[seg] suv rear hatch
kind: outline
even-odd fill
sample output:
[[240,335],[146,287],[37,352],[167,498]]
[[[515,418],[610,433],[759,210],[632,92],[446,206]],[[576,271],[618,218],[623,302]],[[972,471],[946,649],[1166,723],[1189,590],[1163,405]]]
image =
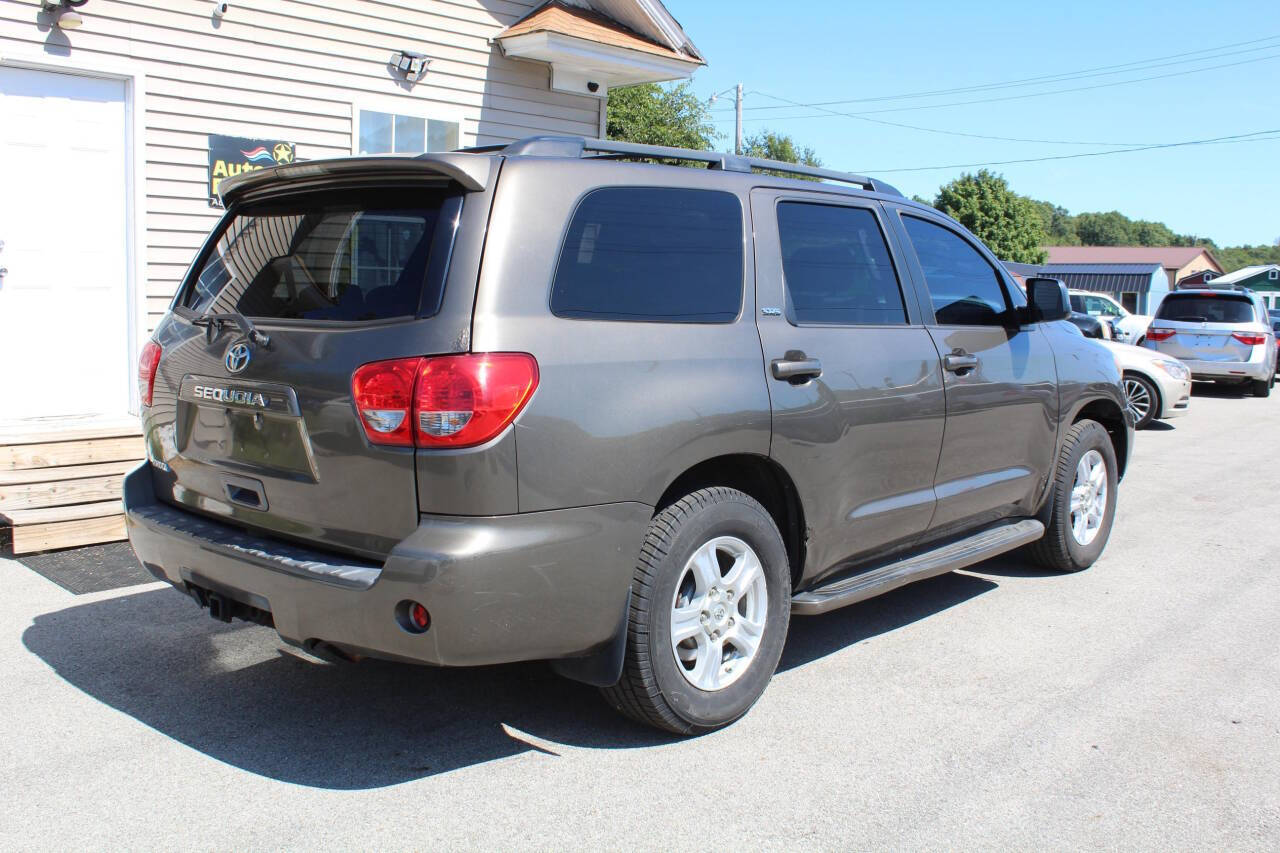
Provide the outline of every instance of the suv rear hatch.
[[1159,351],[1180,359],[1196,361],[1246,362],[1251,358],[1253,345],[1235,335],[1252,329],[1256,322],[1253,303],[1247,295],[1230,293],[1172,292],[1164,298],[1147,333]]
[[255,175],[253,191],[233,196],[226,214],[205,245],[155,337],[161,349],[151,408],[144,409],[144,428],[160,499],[250,528],[364,556],[381,557],[418,526],[414,448],[371,444],[353,401],[352,374],[370,361],[466,351],[479,255],[490,195],[464,174],[445,175],[428,159],[370,158],[360,170],[343,161],[338,174],[326,173],[325,164],[299,164],[265,180]]

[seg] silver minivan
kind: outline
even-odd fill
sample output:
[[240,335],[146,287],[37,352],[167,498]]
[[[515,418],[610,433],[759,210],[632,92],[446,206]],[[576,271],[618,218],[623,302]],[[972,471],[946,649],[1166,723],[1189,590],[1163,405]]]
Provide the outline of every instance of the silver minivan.
[[1276,336],[1272,329],[1265,304],[1259,296],[1249,289],[1232,286],[1218,288],[1201,286],[1194,289],[1174,291],[1164,298],[1147,333],[1145,346],[1183,361],[1190,368],[1195,380],[1244,383],[1256,396],[1267,397],[1274,382],[1274,366],[1276,362]]

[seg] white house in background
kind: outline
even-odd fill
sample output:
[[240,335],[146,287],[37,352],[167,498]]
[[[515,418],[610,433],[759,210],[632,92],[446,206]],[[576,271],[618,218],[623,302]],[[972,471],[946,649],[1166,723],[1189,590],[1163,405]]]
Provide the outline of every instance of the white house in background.
[[[413,152],[501,142],[537,134],[600,135],[610,86],[688,78],[705,60],[659,0],[378,0],[234,0],[222,15],[210,0],[91,0],[72,9],[60,0],[0,0],[0,353],[5,393],[0,394],[0,515],[14,507],[11,470],[103,459],[74,442],[135,428],[137,357],[219,212],[210,202],[212,185],[226,175],[272,163],[364,153]],[[62,454],[6,452],[6,445],[74,427]]]

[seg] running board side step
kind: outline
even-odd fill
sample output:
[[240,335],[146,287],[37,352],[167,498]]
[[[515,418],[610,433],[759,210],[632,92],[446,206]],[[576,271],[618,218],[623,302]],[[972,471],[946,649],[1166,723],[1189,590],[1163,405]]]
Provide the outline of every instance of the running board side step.
[[859,602],[907,584],[963,568],[1037,540],[1044,534],[1044,525],[1036,519],[1027,519],[992,528],[932,550],[892,562],[880,567],[849,577],[844,577],[821,587],[792,596],[792,614],[816,615]]

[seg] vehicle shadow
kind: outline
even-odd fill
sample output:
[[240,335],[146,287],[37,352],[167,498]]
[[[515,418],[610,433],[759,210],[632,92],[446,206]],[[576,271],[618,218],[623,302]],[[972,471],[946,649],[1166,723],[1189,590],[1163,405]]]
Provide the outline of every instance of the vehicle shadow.
[[1192,397],[1199,397],[1229,399],[1237,399],[1249,396],[1248,385],[1224,384],[1212,382],[1194,382],[1192,388]]
[[[212,620],[172,590],[158,589],[80,605],[38,616],[23,635],[23,644],[69,683],[107,705],[212,758],[265,777],[322,789],[359,790],[393,785],[531,751],[554,755],[557,745],[585,748],[643,748],[680,740],[629,721],[609,709],[595,689],[557,677],[543,662],[467,669],[445,669],[369,660],[358,664],[325,664],[284,646],[272,630],[239,622],[227,625]],[[961,603],[996,587],[991,580],[950,573],[823,616],[794,618],[779,672],[797,668],[878,634],[887,633]]]

